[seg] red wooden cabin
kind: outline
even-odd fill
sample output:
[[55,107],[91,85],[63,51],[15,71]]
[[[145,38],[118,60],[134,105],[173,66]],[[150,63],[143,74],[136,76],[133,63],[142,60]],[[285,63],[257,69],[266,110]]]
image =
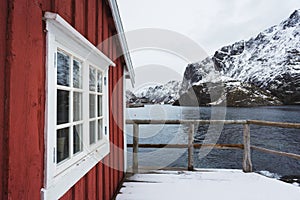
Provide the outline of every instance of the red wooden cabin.
[[15,200],[28,199],[32,200],[39,199],[70,199],[74,200],[91,199],[103,199],[107,200],[113,198],[123,178],[126,167],[124,149],[124,77],[130,78],[133,84],[134,75],[124,35],[120,34],[109,40],[105,40],[116,34],[123,32],[117,5],[115,0],[1,0],[0,5],[0,106],[0,188],[1,200],[10,199]]

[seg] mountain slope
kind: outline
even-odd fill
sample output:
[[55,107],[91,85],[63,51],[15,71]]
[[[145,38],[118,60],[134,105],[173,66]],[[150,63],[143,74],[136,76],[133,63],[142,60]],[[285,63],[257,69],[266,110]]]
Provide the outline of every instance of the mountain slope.
[[251,84],[247,83],[242,83],[238,81],[234,81],[226,81],[222,83],[218,82],[213,83],[209,82],[201,83],[196,84],[189,88],[186,92],[181,95],[179,99],[175,101],[173,105],[190,106],[199,106],[220,105],[234,107],[244,107],[263,106],[261,105],[267,106],[282,105],[282,102],[276,97],[275,97],[268,92],[261,89]]
[[153,104],[160,103],[170,104],[174,102],[175,100],[179,98],[179,90],[181,86],[181,82],[179,81],[169,81],[169,82],[163,85],[161,85],[146,87],[140,89],[136,92],[134,92],[135,95],[137,99],[138,99],[144,103],[149,103]]
[[182,87],[181,94],[193,85],[197,85],[197,82],[203,82],[209,74],[214,69],[219,72],[220,76],[229,78],[243,82],[255,85],[263,90],[270,91],[272,95],[277,97],[286,104],[300,103],[300,10],[296,10],[289,18],[278,25],[270,28],[260,33],[247,41],[240,41],[230,45],[220,48],[213,56],[198,63],[194,63],[187,66],[184,76]]

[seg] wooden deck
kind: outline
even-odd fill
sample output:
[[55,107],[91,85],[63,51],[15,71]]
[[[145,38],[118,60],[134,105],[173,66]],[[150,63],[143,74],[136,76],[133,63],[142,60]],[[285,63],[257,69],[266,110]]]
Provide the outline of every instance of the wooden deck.
[[277,180],[265,177],[255,173],[244,173],[240,170],[198,170],[196,171],[156,171],[128,176],[116,198],[118,200],[183,200],[205,199],[216,200],[269,200],[269,199],[276,200],[288,199],[291,200],[299,200],[300,192],[300,187]]

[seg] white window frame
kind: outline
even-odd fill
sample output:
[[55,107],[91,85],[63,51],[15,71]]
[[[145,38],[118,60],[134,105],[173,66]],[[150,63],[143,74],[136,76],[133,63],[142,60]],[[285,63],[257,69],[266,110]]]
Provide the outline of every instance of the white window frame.
[[[66,192],[101,160],[109,153],[110,146],[109,141],[109,123],[108,80],[108,66],[115,66],[115,64],[63,19],[58,14],[46,12],[44,18],[46,25],[46,98],[45,131],[45,173],[44,186],[41,190],[41,195],[42,199],[58,199]],[[83,79],[82,86],[83,91],[82,96],[82,104],[83,126],[82,130],[83,140],[83,149],[82,151],[59,163],[57,163],[56,153],[57,147],[56,148],[57,127],[57,112],[56,104],[57,98],[57,72],[56,61],[58,48],[82,61],[82,75]],[[102,83],[107,83],[102,85],[102,117],[103,122],[102,131],[103,135],[101,140],[92,145],[89,144],[89,67],[90,65],[102,72]],[[70,102],[69,109],[73,112],[72,102]],[[69,156],[74,153],[69,151]],[[70,119],[72,124],[73,119]]]

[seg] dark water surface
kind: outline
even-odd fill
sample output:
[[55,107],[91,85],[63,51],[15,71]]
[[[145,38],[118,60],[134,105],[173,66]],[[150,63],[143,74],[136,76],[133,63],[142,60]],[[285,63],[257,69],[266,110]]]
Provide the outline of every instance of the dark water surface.
[[[300,129],[288,129],[251,125],[251,145],[292,153],[300,154]],[[215,112],[220,113],[225,112],[224,118],[229,120],[250,119],[263,120],[281,122],[295,122],[300,123],[300,106],[282,106],[278,107],[235,108],[221,108]],[[127,119],[211,119],[211,113],[211,108],[207,107],[175,107],[167,105],[150,105],[143,108],[133,108],[127,109]],[[217,168],[242,169],[242,164],[243,150],[220,150],[216,149],[206,150],[195,150],[194,155],[194,166],[198,168]],[[161,143],[178,144],[187,143],[187,133],[188,127],[184,125],[140,125],[140,143]],[[254,171],[267,171],[280,175],[278,176],[289,175],[300,175],[300,160],[264,153],[256,151],[252,151],[252,161]],[[205,140],[209,140],[208,143],[216,142],[222,144],[231,144],[242,143],[243,125],[224,125],[224,127],[214,127],[206,125],[199,125],[195,127],[195,134],[194,143],[201,143]],[[158,166],[187,167],[187,151],[183,149],[140,149],[139,162],[140,166]],[[132,125],[127,125],[126,130],[128,143],[132,143]],[[128,165],[131,166],[131,153],[132,149],[129,149],[128,160]],[[222,113],[216,118],[222,119]],[[212,119],[216,119],[214,115]]]

